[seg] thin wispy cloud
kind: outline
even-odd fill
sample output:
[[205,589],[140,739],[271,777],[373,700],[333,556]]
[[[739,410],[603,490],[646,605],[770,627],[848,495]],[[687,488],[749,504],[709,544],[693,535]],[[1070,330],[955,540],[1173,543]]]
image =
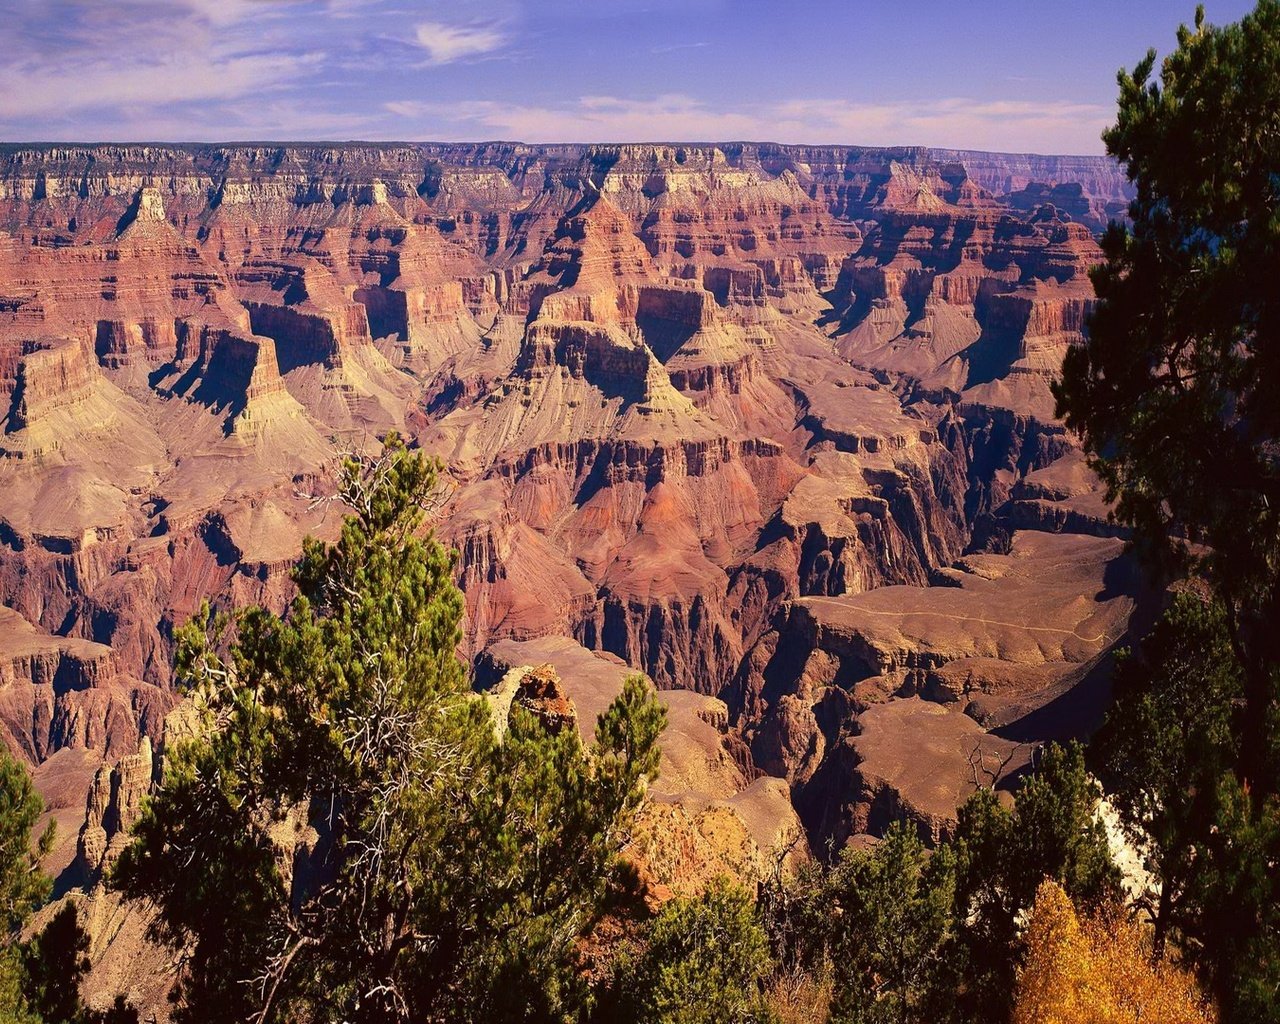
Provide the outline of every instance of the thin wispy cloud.
[[1100,134],[1113,116],[1109,106],[1058,101],[1034,101],[1018,99],[984,100],[962,97],[871,104],[815,98],[794,100],[773,105],[767,115],[781,141],[822,141],[853,139],[872,145],[926,145],[944,148],[973,149],[1009,149],[1034,152],[1087,152],[1098,149]]
[[707,48],[710,44],[704,41],[693,42],[664,44],[652,47],[650,52],[656,54],[664,54],[685,50]]
[[322,52],[298,49],[280,25],[270,24],[287,9],[298,5],[287,0],[180,0],[164,4],[147,0],[124,0],[109,11],[102,5],[52,0],[32,17],[15,19],[9,44],[0,52],[0,119],[64,118],[79,112],[229,100],[252,94],[265,94],[304,78],[324,61]]
[[430,64],[441,65],[467,58],[489,53],[502,47],[506,41],[506,36],[494,26],[454,25],[433,21],[418,23],[415,30],[415,40],[428,54]]
[[444,103],[405,100],[386,103],[386,110],[409,120],[440,125],[437,135],[440,139],[499,138],[538,142],[599,142],[745,138],[759,126],[756,117],[737,113],[718,114],[690,97],[669,94],[644,101],[606,96],[584,96],[573,103],[555,107],[516,105],[484,100]]
[[1110,111],[1098,105],[1063,103],[1040,104],[1018,100],[992,101],[952,98],[936,101],[863,104],[827,99],[792,99],[748,110],[717,109],[689,95],[669,94],[642,100],[590,95],[556,106],[515,105],[482,100],[448,103],[401,100],[384,104],[388,112],[421,125],[445,126],[430,135],[441,138],[500,138],[547,142],[618,141],[769,141],[799,143],[856,143],[870,145],[928,145],[943,148],[1015,148],[1026,151],[1088,151],[1107,122]]
[[94,61],[81,67],[77,80],[69,83],[65,77],[45,67],[20,64],[0,70],[0,118],[51,116],[121,106],[150,106],[161,95],[168,104],[232,99],[276,89],[320,61],[320,54],[284,55],[234,55],[221,58],[200,56],[174,59],[157,59],[135,64],[123,73],[112,62]]

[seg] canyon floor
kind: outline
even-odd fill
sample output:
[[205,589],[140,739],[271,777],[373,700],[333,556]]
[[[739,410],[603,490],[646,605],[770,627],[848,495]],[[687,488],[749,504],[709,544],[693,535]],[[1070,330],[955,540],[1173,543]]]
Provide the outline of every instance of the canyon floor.
[[723,869],[765,871],[779,848],[830,851],[905,818],[933,841],[953,828],[956,807],[977,785],[1006,784],[1045,740],[1087,732],[1106,706],[1108,659],[1149,601],[1078,445],[1055,418],[1050,384],[1095,302],[1087,271],[1101,260],[1096,233],[1126,209],[1128,183],[1109,160],[931,151],[738,145],[529,146],[464,145],[0,147],[0,741],[28,763],[63,832],[54,863],[66,887],[90,879],[148,786],[178,703],[170,668],[173,632],[207,597],[218,607],[286,604],[303,536],[334,537],[342,512],[331,500],[338,460],[394,428],[443,462],[447,484],[433,528],[456,551],[467,616],[461,653],[484,687],[550,664],[586,732],[631,667],[655,681],[670,709],[662,775],[638,845],[654,883],[676,891]]

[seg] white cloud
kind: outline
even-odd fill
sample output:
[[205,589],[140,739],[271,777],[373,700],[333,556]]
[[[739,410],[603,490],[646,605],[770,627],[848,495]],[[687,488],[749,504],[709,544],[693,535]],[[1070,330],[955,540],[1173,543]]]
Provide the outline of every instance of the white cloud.
[[110,60],[91,61],[79,67],[73,79],[57,68],[17,65],[0,69],[0,117],[44,117],[124,105],[150,106],[161,100],[164,104],[233,99],[282,85],[319,61],[319,55],[247,55],[220,57],[210,54],[178,54],[139,61],[124,67]]
[[[100,135],[107,121],[143,120],[149,112],[162,118],[176,104],[202,102],[211,105],[252,95],[258,97],[293,85],[314,73],[324,59],[320,52],[300,48],[284,15],[298,6],[297,0],[120,0],[113,7],[74,0],[48,0],[47,9],[28,8],[12,27],[13,46],[0,47],[0,118],[39,124],[39,134],[57,133],[60,125],[76,124],[76,116],[90,111],[94,135]],[[194,124],[186,136],[199,134]]]
[[[186,108],[123,107],[118,112],[110,110],[94,115],[94,131],[89,135],[73,121],[64,126],[55,123],[40,136],[41,141],[84,141],[105,140],[121,142],[142,141],[200,142],[342,140],[370,140],[382,137],[376,117],[317,105],[314,101],[288,97],[266,100],[256,95],[239,100],[205,105],[197,118]],[[5,129],[0,120],[0,133]]]
[[926,101],[918,100],[871,104],[815,99],[792,100],[774,105],[767,111],[779,141],[841,141],[872,145],[921,145],[946,148],[1052,153],[1096,153],[1101,150],[1100,133],[1114,116],[1110,107],[1061,101],[987,100],[952,97]]
[[484,100],[459,103],[435,103],[415,101],[398,101],[385,104],[385,110],[422,124],[421,136],[444,139],[503,138],[534,142],[587,142],[716,140],[747,137],[759,124],[753,116],[736,113],[717,114],[696,100],[675,94],[648,100],[632,100],[606,96],[588,96],[561,107],[524,106]]
[[978,101],[963,98],[870,104],[828,99],[793,99],[748,110],[716,109],[693,97],[671,94],[644,100],[589,95],[559,106],[531,106],[480,100],[452,104],[404,100],[386,103],[383,109],[412,123],[418,137],[438,139],[508,138],[531,142],[678,141],[764,141],[889,146],[918,145],[946,148],[1055,153],[1099,153],[1098,135],[1112,116],[1109,107],[1062,102],[1038,103],[1024,100]]
[[688,42],[659,45],[652,47],[650,52],[654,54],[666,54],[684,50],[705,48],[709,46],[709,42]]
[[[275,14],[290,6],[298,0],[171,0],[170,7],[185,9],[217,26],[228,26],[256,17]],[[151,0],[131,0],[141,7],[154,7],[163,11],[165,4],[158,4]]]
[[[1099,131],[1114,117],[1110,106],[1021,99],[1016,82],[1005,84],[1010,98],[978,101],[965,98],[864,103],[832,96],[796,96],[756,106],[744,100],[709,101],[674,92],[655,96],[578,95],[541,103],[519,99],[533,92],[514,74],[493,76],[491,98],[446,102],[441,91],[428,102],[394,90],[411,86],[414,66],[452,64],[515,51],[516,27],[530,19],[513,0],[434,0],[431,15],[395,0],[39,0],[10,0],[0,49],[0,138],[345,137],[459,140],[501,137],[536,142],[771,140],[781,142],[908,145],[1037,152],[1100,153]],[[532,85],[544,89],[561,81],[555,65],[531,70]],[[714,46],[696,38],[655,47],[662,52]],[[387,75],[369,76],[369,65],[388,61]],[[636,4],[677,0],[626,0]],[[443,73],[440,85],[457,84]]]
[[427,51],[431,63],[437,65],[446,64],[471,56],[475,56],[496,50],[506,42],[506,37],[494,26],[458,26],[437,22],[423,22],[416,26],[415,37],[417,44]]

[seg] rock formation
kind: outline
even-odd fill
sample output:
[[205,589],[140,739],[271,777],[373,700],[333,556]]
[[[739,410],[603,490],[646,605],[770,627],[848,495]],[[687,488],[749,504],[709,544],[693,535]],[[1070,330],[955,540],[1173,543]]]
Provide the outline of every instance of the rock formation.
[[679,891],[717,863],[756,864],[800,822],[818,849],[906,816],[931,840],[943,835],[967,789],[1019,768],[1036,742],[1086,726],[1105,693],[1106,652],[1122,637],[1140,596],[1096,481],[1054,413],[1048,387],[1066,349],[1081,340],[1094,299],[1086,272],[1102,258],[1095,234],[1128,200],[1123,175],[1107,160],[848,147],[463,145],[0,147],[0,737],[58,791],[87,790],[92,820],[79,841],[81,869],[91,873],[130,813],[140,739],[157,742],[174,697],[171,634],[201,603],[283,607],[303,535],[334,536],[342,512],[330,502],[336,460],[393,427],[445,461],[450,493],[434,527],[456,550],[466,604],[465,655],[485,686],[518,669],[511,697],[587,734],[628,668],[643,671],[667,694],[673,723],[652,813],[666,820],[646,838],[657,883]]
[[95,775],[89,794],[85,820],[77,839],[76,869],[87,883],[96,882],[117,853],[128,841],[128,831],[140,817],[142,798],[149,794],[154,780],[151,738],[143,737],[138,753],[123,756],[113,767],[104,764]]
[[[667,728],[661,740],[660,773],[634,826],[627,857],[636,868],[652,902],[698,891],[724,873],[750,883],[768,876],[778,858],[790,866],[808,856],[808,843],[783,781],[759,775],[749,768],[749,755],[730,726],[729,712],[723,701],[684,690],[666,690],[659,695],[667,711]],[[481,658],[479,678],[482,683],[503,672],[489,692],[499,717],[514,704],[525,706],[552,728],[577,725],[585,742],[593,742],[596,718],[620,692],[629,669],[617,659],[589,651],[564,638],[549,637],[530,641],[501,641],[492,645]],[[517,663],[545,657],[546,661],[537,667]]]

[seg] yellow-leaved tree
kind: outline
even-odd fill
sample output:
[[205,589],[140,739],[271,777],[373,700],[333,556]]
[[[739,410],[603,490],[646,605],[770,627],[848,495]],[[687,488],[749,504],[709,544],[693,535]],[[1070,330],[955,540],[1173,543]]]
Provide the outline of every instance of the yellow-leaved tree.
[[1068,895],[1058,884],[1048,879],[1040,885],[1026,933],[1027,958],[1019,979],[1013,1024],[1213,1024],[1217,1015],[1208,1007],[1191,974],[1167,962],[1153,964],[1146,930],[1117,912],[1080,920]]

